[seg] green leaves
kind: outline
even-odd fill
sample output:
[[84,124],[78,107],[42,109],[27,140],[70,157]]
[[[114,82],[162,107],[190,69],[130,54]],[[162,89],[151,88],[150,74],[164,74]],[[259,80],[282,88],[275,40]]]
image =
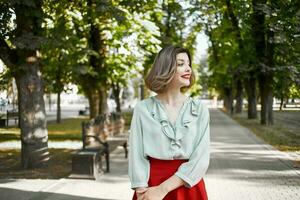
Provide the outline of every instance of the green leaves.
[[[234,1],[230,0],[216,1],[200,0],[202,1],[192,1],[190,10],[200,16],[199,22],[205,24],[206,34],[209,36],[211,44],[209,48],[209,67],[212,73],[210,80],[211,86],[218,88],[222,94],[222,88],[234,81],[234,74],[239,74],[239,77],[247,79],[250,75],[266,74],[275,72],[276,85],[280,84],[280,74],[285,77],[297,77],[294,75],[299,74],[299,45],[297,45],[297,39],[299,44],[299,37],[297,38],[297,31],[300,24],[300,16],[296,14],[300,4],[298,1],[256,1],[244,0]],[[253,16],[254,13],[260,12],[265,18],[265,22],[263,23]],[[273,87],[287,92],[292,83],[299,82],[295,78],[291,83],[284,88],[279,86]],[[280,70],[285,66],[292,66],[294,70]],[[271,61],[270,56],[275,62],[271,65],[267,58]],[[257,54],[256,49],[261,50],[261,53]],[[259,42],[259,37],[266,40]],[[276,91],[276,95],[282,91]],[[261,48],[257,48],[260,44]],[[272,49],[274,46],[274,53]]]

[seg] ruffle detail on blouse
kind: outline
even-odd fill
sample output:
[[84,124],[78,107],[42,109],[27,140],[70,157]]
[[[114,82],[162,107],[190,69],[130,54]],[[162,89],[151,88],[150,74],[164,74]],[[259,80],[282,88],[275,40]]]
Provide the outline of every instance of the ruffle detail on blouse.
[[169,138],[171,139],[171,147],[174,148],[180,148],[181,146],[181,141],[180,141],[189,131],[190,124],[195,120],[196,120],[199,114],[199,108],[200,104],[199,99],[194,99],[190,97],[189,98],[185,103],[177,115],[179,123],[175,122],[175,127],[173,127],[173,126],[169,120],[167,114],[162,106],[159,101],[152,96],[148,105],[148,110],[153,118],[161,124],[161,128],[163,133]]

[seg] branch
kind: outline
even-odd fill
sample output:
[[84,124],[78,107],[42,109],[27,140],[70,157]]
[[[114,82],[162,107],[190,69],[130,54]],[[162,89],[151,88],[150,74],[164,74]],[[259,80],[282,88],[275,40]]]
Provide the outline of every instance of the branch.
[[14,60],[13,62],[13,57],[15,57],[16,56],[14,51],[11,49],[10,48],[6,42],[1,36],[0,38],[0,58],[4,63],[7,67],[13,67],[15,64]]

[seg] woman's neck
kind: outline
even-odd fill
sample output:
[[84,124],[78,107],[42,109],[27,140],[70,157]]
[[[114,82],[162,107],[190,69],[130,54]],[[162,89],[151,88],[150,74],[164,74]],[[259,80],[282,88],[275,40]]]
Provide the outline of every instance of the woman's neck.
[[182,102],[184,102],[188,97],[183,94],[179,91],[168,91],[166,92],[157,94],[157,98],[163,102],[165,104],[172,106],[176,106],[182,104]]

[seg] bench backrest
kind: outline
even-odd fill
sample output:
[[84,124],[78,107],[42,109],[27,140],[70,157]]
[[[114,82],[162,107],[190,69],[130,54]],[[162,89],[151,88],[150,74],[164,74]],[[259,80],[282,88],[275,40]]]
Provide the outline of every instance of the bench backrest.
[[16,110],[9,110],[11,111],[7,110],[7,118],[17,118],[19,116],[19,112]]
[[124,121],[122,118],[120,113],[110,113],[109,115],[105,114],[100,115],[95,118],[92,119],[87,122],[83,122],[82,125],[82,136],[83,148],[90,148],[98,147],[102,145],[106,142],[108,136],[113,136],[122,133],[124,130]]

